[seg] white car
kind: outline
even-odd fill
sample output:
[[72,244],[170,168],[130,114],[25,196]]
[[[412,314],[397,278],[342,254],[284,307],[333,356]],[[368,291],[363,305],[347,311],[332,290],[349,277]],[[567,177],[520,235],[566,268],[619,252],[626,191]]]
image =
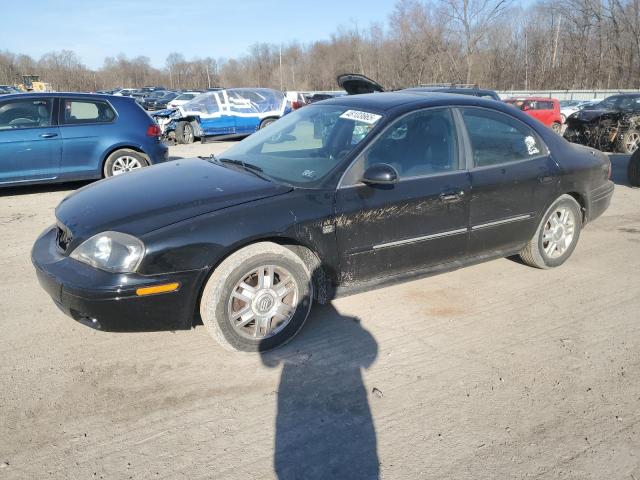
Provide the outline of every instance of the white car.
[[566,123],[566,119],[571,115],[579,111],[588,106],[590,106],[600,102],[602,100],[595,99],[590,100],[566,100],[560,101],[560,105],[561,119],[563,124]]
[[184,92],[179,95],[168,103],[167,106],[168,109],[174,109],[188,102],[203,92],[189,91],[190,92]]
[[113,95],[120,96],[131,96],[133,93],[139,91],[136,89],[126,88],[122,88],[113,92]]

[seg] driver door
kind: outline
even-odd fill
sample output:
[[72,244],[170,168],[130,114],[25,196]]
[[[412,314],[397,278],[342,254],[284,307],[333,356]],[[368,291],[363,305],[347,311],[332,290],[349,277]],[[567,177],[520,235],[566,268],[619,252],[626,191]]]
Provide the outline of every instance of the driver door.
[[14,99],[0,102],[0,183],[11,183],[24,181],[51,180],[58,177],[62,150],[62,142],[58,126],[54,124],[54,102],[53,98],[32,98]]
[[[343,284],[397,274],[452,261],[466,254],[468,242],[469,200],[470,179],[464,160],[452,113],[449,108],[432,108],[409,114],[395,121],[364,151],[344,177],[336,197],[336,233],[341,262]],[[398,182],[392,185],[366,185],[360,181],[367,167],[381,163],[391,164],[398,173]]]

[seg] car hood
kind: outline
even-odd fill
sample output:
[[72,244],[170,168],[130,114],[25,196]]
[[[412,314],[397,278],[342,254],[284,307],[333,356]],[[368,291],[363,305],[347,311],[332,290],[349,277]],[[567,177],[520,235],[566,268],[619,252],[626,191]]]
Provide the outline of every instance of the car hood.
[[581,122],[590,122],[597,119],[602,118],[620,113],[619,111],[613,110],[596,109],[592,110],[583,109],[575,113],[572,117],[572,119],[577,120]]
[[75,242],[107,230],[117,231],[138,236],[182,220],[236,205],[290,192],[291,188],[264,180],[249,172],[214,164],[206,160],[196,158],[168,162],[100,181],[83,188],[65,198],[56,209],[56,219],[72,233]]
[[371,93],[378,92],[384,92],[384,88],[379,84],[373,80],[361,74],[343,74],[338,76],[336,80],[339,86],[343,89],[350,95]]

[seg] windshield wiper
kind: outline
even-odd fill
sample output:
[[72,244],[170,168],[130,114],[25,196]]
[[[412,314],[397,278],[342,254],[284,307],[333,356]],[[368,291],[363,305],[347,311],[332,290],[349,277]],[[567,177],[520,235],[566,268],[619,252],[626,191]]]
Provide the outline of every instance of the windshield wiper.
[[247,170],[250,170],[256,172],[263,172],[262,168],[256,165],[239,160],[234,159],[224,158],[218,159],[214,157],[215,160],[221,163],[227,163],[240,166]]
[[266,175],[261,173],[263,170],[262,168],[256,165],[239,160],[235,159],[223,158],[219,158],[215,156],[212,152],[209,157],[203,156],[199,156],[199,158],[221,165],[228,164],[238,166],[247,171],[257,176],[262,179],[272,182],[273,180]]

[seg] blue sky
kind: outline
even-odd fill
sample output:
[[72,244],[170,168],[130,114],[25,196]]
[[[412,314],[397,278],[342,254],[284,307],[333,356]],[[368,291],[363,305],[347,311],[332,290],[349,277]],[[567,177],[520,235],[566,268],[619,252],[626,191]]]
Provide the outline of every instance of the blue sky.
[[2,8],[2,28],[0,32],[0,49],[30,55],[38,59],[44,53],[66,49],[75,51],[89,68],[101,67],[104,57],[125,53],[129,58],[141,55],[149,57],[154,66],[164,66],[166,56],[172,52],[182,53],[186,58],[210,56],[214,58],[235,57],[244,54],[251,44],[261,41],[278,44],[297,40],[302,43],[329,38],[339,25],[366,27],[373,21],[385,22],[394,5],[395,0],[324,0],[320,1],[296,0],[242,0],[220,1],[190,0],[78,0],[30,0],[27,8],[22,8],[19,3],[12,2],[15,8]]

